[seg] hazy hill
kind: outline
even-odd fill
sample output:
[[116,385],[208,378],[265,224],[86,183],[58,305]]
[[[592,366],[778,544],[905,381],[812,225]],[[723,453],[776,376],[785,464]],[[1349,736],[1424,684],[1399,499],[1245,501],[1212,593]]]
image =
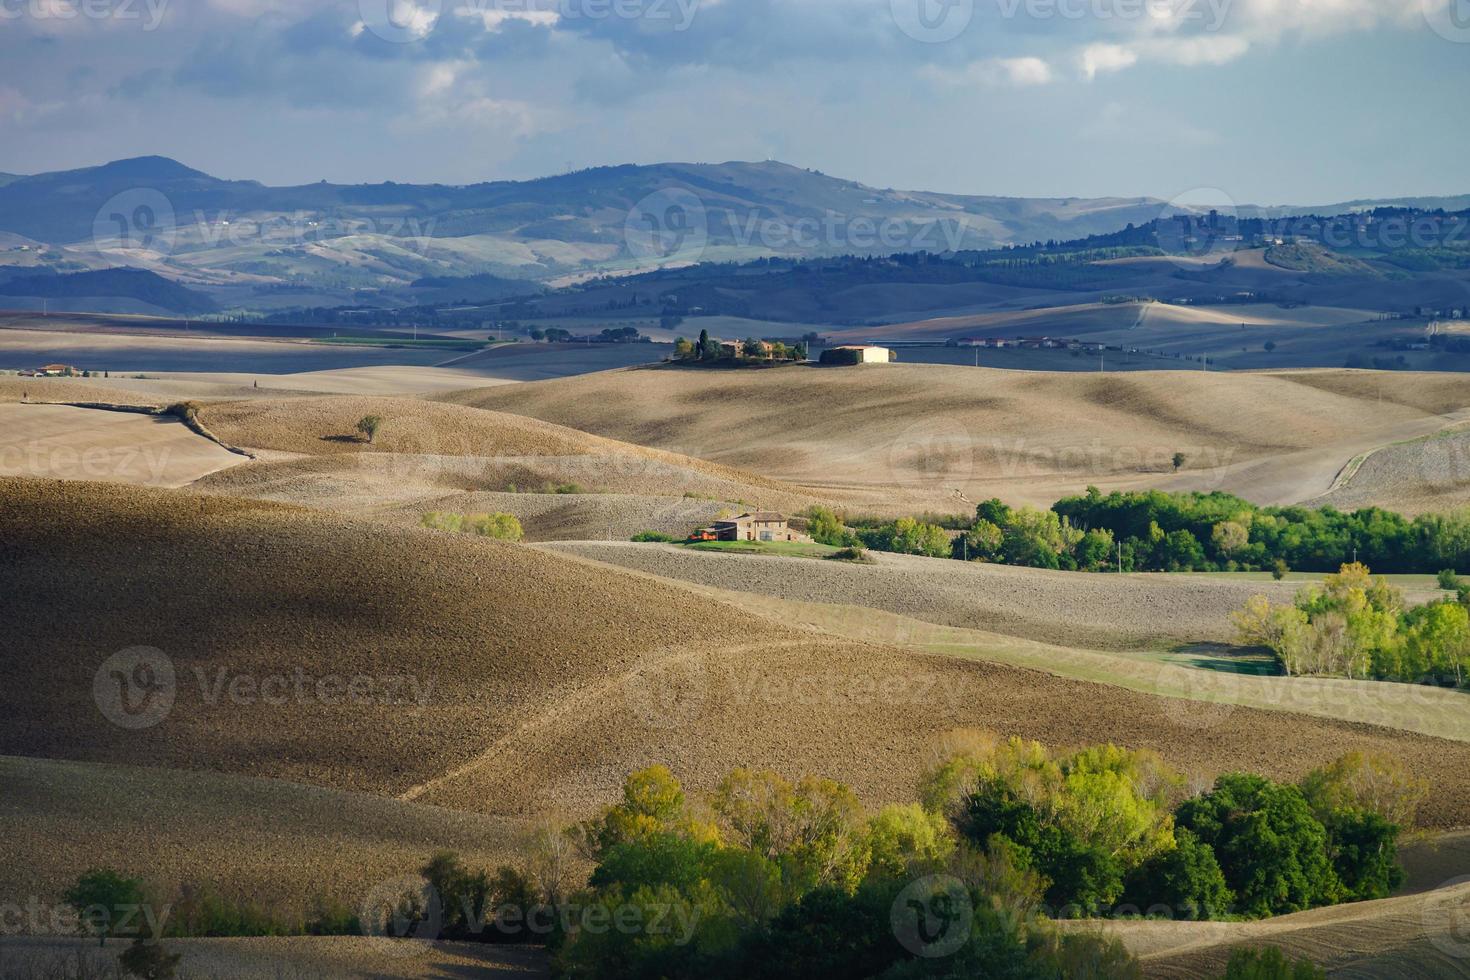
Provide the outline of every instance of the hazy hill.
[[214,312],[219,308],[209,297],[149,271],[134,269],[117,268],[58,275],[34,275],[15,278],[0,283],[0,296],[58,299],[83,299],[132,300],[174,313],[195,314]]
[[[700,199],[708,213],[710,244],[734,246],[754,254],[798,251],[788,242],[745,243],[744,225],[752,216],[792,225],[802,218],[893,219],[918,226],[947,218],[964,222],[961,247],[1106,232],[1157,215],[1162,203],[1147,198],[1034,200],[883,190],[776,162],[603,167],[530,181],[500,181],[464,186],[398,184],[352,185],[319,184],[276,188],[253,181],[223,181],[164,157],[144,157],[83,169],[18,178],[0,188],[0,228],[58,245],[88,240],[100,208],[118,193],[137,188],[156,190],[167,197],[180,221],[190,221],[194,212],[308,212],[337,216],[412,216],[433,224],[432,236],[501,235],[517,240],[550,240],[622,247],[629,212],[652,193],[687,191]],[[831,252],[843,251],[842,242],[833,241]],[[898,250],[878,243],[877,251]]]

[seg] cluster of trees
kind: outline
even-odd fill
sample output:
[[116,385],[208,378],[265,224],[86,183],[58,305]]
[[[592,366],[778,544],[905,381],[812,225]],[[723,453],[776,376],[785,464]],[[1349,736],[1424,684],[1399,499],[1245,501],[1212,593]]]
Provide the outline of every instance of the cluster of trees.
[[223,896],[210,887],[182,884],[172,894],[109,867],[85,871],[61,898],[75,912],[82,930],[96,936],[103,947],[109,939],[133,939],[118,959],[121,975],[146,980],[168,980],[175,976],[182,956],[165,946],[164,939],[242,937],[360,935],[363,927],[357,915],[340,903],[319,898],[310,917],[285,918],[276,910],[243,899]]
[[1255,775],[1230,773],[1219,778],[1209,793],[1181,800],[1181,779],[1152,754],[1103,746],[1057,755],[1036,744],[1015,739],[958,755],[931,773],[925,787],[925,807],[946,813],[962,835],[988,853],[1004,853],[1045,880],[1044,900],[1053,908],[1088,916],[1119,914],[1201,919],[1272,916],[1336,903],[1388,897],[1403,881],[1396,854],[1398,834],[1409,827],[1425,788],[1392,761],[1352,755],[1311,773],[1297,786]]
[[657,767],[629,777],[622,802],[574,830],[595,865],[587,892],[575,901],[598,907],[601,921],[668,922],[669,929],[581,930],[554,939],[557,973],[570,978],[702,976],[715,980],[726,978],[1007,976],[1023,980],[1072,976],[1080,964],[1092,964],[1094,977],[1138,977],[1138,967],[1118,942],[1087,934],[1060,934],[1041,915],[1039,879],[1000,856],[992,858],[967,845],[943,816],[916,805],[890,806],[868,817],[849,788],[814,776],[791,782],[774,773],[737,770],[726,778],[703,807],[690,802],[668,770]]
[[[1056,929],[1053,919],[1072,915],[1203,919],[1264,917],[1338,902],[1386,897],[1403,881],[1395,854],[1400,829],[1410,827],[1424,789],[1392,762],[1353,755],[1315,771],[1295,786],[1244,773],[1222,776],[1209,792],[1188,798],[1182,778],[1152,753],[1102,746],[1057,753],[1035,742],[973,737],[921,776],[919,801],[866,812],[850,788],[828,779],[736,769],[705,799],[691,800],[669,770],[659,765],[628,776],[619,802],[570,829],[541,831],[518,866],[476,871],[450,852],[436,853],[421,870],[422,883],[378,898],[361,912],[329,911],[292,928],[321,935],[359,929],[389,936],[548,945],[557,976],[582,980],[700,976],[712,980],[806,976],[915,980],[923,977],[1002,976],[1016,980],[1140,978],[1140,966],[1117,941],[1097,932]],[[173,935],[271,934],[275,922],[227,903],[184,897],[167,928],[139,938],[138,962],[161,963],[167,977],[169,955],[156,940]],[[144,902],[142,883],[110,872],[92,872],[66,896],[79,910],[118,909]],[[1321,972],[1271,951],[1241,951],[1226,979],[1315,980]],[[110,917],[84,914],[82,920],[104,938],[113,931]]]
[[[838,545],[862,543],[873,549],[1055,569],[1097,571],[1273,571],[1282,576],[1288,569],[1333,573],[1346,562],[1360,560],[1385,573],[1436,573],[1447,568],[1470,568],[1470,510],[1408,518],[1374,507],[1347,513],[1333,508],[1261,507],[1226,493],[1102,492],[1090,486],[1085,494],[1061,499],[1047,512],[1028,507],[1013,508],[996,499],[979,504],[973,519],[914,519],[921,529],[900,534],[896,523],[847,529],[839,516],[821,509],[812,511],[817,541]],[[938,545],[943,526],[962,529],[946,549]]]
[[[1271,648],[1287,674],[1391,680],[1466,686],[1470,667],[1470,588],[1459,586],[1459,596],[1408,609],[1403,595],[1380,578],[1374,580],[1365,564],[1344,564],[1339,573],[1301,591],[1292,604],[1273,604],[1265,596],[1254,596],[1233,618],[1243,643]],[[1452,575],[1443,578],[1441,584],[1454,584]]]
[[707,330],[702,330],[697,341],[692,342],[682,337],[676,339],[674,356],[677,360],[707,363],[740,361],[744,362],[765,363],[776,361],[803,361],[807,359],[807,346],[804,342],[788,345],[781,341],[766,341],[753,337],[732,345],[711,337]]
[[514,515],[505,513],[461,515],[452,513],[431,512],[424,515],[422,519],[423,526],[431,529],[456,533],[467,533],[502,541],[517,542],[522,540],[524,536],[522,525]]
[[1141,492],[1103,494],[1090,487],[1085,494],[1060,500],[1052,509],[1077,527],[1110,531],[1123,546],[1124,570],[1210,571],[1221,570],[1270,570],[1279,560],[1292,569],[1332,573],[1348,560],[1361,560],[1386,573],[1434,573],[1445,568],[1470,566],[1470,511],[1423,515],[1413,520],[1375,507],[1347,513],[1333,508],[1278,507],[1262,508],[1229,494]]
[[[689,928],[656,934],[638,930],[571,931],[552,940],[560,975],[568,977],[791,977],[1064,976],[1137,977],[1138,966],[1119,945],[1096,934],[1055,931],[1050,920],[1060,916],[1264,917],[1338,902],[1386,897],[1403,881],[1396,859],[1397,835],[1411,820],[1423,790],[1391,763],[1351,755],[1293,785],[1245,774],[1222,776],[1209,793],[1185,799],[1183,779],[1152,754],[1104,746],[1056,754],[1033,741],[980,739],[924,774],[920,803],[890,806],[866,815],[848,787],[812,776],[793,782],[773,773],[735,770],[702,806],[691,803],[670,773],[659,766],[630,776],[621,802],[570,833],[595,868],[575,905],[601,907],[600,920],[649,922],[655,910]],[[1295,976],[1284,959],[1248,954],[1266,973],[1234,972],[1234,976]]]

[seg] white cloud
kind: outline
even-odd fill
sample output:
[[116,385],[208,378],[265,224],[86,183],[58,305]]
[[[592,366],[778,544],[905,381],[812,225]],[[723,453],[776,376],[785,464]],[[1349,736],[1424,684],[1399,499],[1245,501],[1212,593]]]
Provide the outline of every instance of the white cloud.
[[1019,88],[1049,84],[1054,76],[1050,64],[1039,57],[985,58],[958,69],[946,69],[928,65],[920,71],[922,75],[934,82],[951,87]]
[[459,8],[455,11],[456,16],[465,19],[480,20],[487,31],[494,32],[500,30],[508,21],[521,21],[540,26],[554,27],[560,20],[560,12],[553,10],[513,10],[499,9],[493,6],[467,6]]
[[1077,57],[1078,66],[1083,78],[1088,81],[1094,80],[1098,74],[1119,71],[1132,66],[1138,62],[1138,54],[1124,45],[1109,43],[1096,43],[1084,47]]

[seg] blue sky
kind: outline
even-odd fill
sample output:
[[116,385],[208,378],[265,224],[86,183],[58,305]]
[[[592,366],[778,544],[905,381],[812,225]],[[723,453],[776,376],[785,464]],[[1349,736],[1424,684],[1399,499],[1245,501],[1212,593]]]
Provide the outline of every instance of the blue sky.
[[1323,203],[1353,198],[1470,192],[1465,161],[1470,158],[1470,0],[0,0],[0,171],[35,172],[158,152],[220,176],[279,183],[478,180],[533,177],[596,164],[775,158],[879,186],[1021,196],[1175,196],[1213,187],[1240,204]]

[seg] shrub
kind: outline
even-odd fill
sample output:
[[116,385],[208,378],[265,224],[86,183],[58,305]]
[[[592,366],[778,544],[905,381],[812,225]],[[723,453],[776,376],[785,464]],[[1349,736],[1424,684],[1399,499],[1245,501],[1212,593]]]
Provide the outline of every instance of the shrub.
[[1272,563],[1271,571],[1274,580],[1281,581],[1285,579],[1290,571],[1289,567],[1286,561],[1281,558],[1277,558]]
[[676,543],[679,539],[673,536],[661,532],[651,531],[643,531],[633,536],[631,541],[641,543]]
[[1460,584],[1460,580],[1457,572],[1453,569],[1446,569],[1440,571],[1437,576],[1437,582],[1440,589],[1447,591],[1454,591],[1458,592]]
[[229,897],[221,895],[211,887],[185,884],[181,886],[174,898],[165,934],[175,938],[263,937],[297,935],[307,930],[301,922],[283,919],[269,908],[238,896]]
[[119,956],[118,963],[126,975],[145,980],[170,980],[175,976],[182,954],[170,953],[158,942],[148,942],[141,937],[135,939],[132,945]]
[[471,515],[465,519],[464,531],[480,536],[508,542],[520,542],[524,537],[523,527],[516,516],[506,513]]
[[165,408],[163,414],[173,416],[187,423],[195,423],[202,408],[198,403],[191,401],[185,401],[172,404]]
[[839,550],[828,556],[829,560],[863,564],[872,564],[876,562],[863,547],[847,547]]
[[520,542],[524,536],[522,525],[514,515],[503,513],[470,515],[436,512],[429,512],[422,517],[422,525],[427,528],[454,533],[467,533],[509,542]]
[[369,444],[373,443],[377,434],[383,424],[383,420],[379,415],[371,414],[359,420],[355,427],[356,432],[363,436]]
[[464,515],[438,512],[431,512],[423,515],[422,522],[424,527],[436,530],[458,533],[464,530]]

